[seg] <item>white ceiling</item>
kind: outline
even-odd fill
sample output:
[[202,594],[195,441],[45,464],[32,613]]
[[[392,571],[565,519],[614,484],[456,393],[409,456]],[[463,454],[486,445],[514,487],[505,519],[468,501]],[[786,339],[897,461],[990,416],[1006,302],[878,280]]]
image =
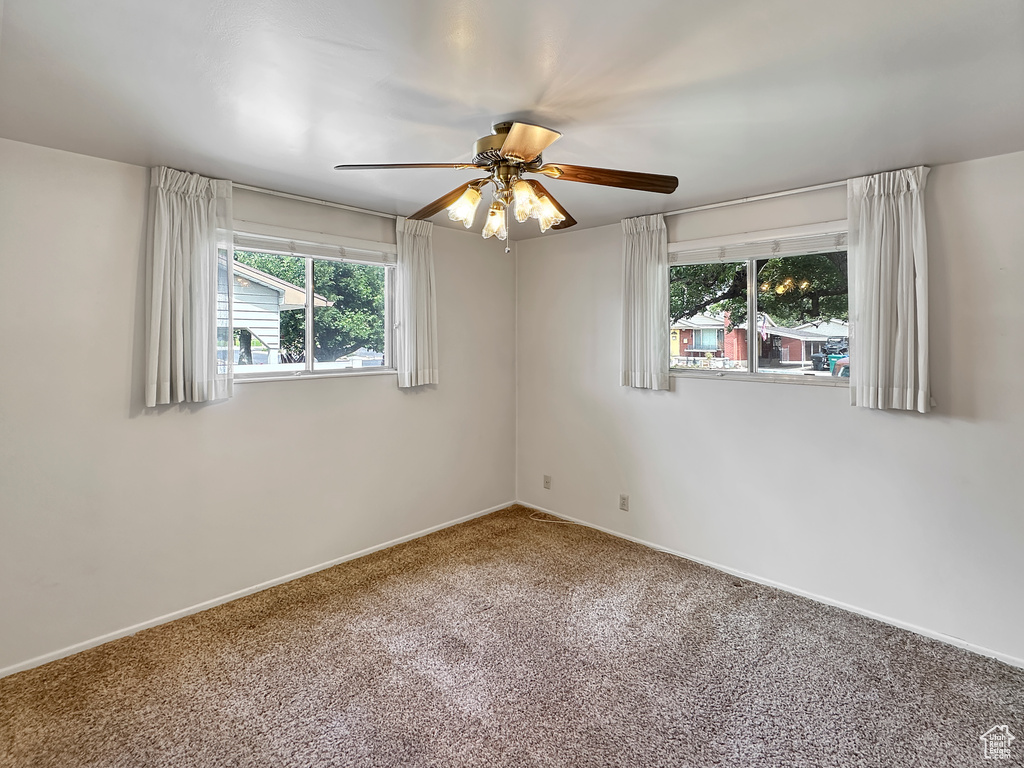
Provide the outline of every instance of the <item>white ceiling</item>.
[[[1019,0],[646,0],[521,0],[511,3],[462,0],[0,0],[0,136],[141,165],[168,165],[249,184],[405,215],[474,176],[472,171],[426,170],[335,172],[335,163],[468,161],[475,141],[498,119],[519,118],[559,130],[565,135],[544,154],[553,161],[677,175],[681,186],[670,196],[554,181],[545,184],[584,227],[610,223],[628,215],[664,211],[918,164],[940,164],[1024,149],[1024,3]],[[536,227],[514,224],[513,237],[533,237]]]

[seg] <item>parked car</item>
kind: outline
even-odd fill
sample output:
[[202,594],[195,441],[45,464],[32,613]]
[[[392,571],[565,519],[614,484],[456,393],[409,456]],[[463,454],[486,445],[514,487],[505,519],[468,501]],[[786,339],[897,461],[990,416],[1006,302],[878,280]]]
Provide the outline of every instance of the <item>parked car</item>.
[[831,375],[834,376],[845,377],[849,378],[850,374],[850,360],[848,355],[834,359],[831,363]]
[[827,338],[820,352],[811,355],[812,361],[812,370],[821,371],[829,370],[830,364],[830,356],[839,355],[846,356],[849,352],[849,343],[847,337],[836,336]]

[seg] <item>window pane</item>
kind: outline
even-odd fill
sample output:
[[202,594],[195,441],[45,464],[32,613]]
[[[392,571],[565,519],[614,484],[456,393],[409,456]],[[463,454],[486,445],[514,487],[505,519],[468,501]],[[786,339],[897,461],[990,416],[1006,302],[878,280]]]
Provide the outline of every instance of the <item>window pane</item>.
[[385,267],[313,259],[314,308],[313,313],[314,348],[314,370],[333,370],[384,366],[385,316]]
[[671,329],[670,344],[671,366],[675,368],[711,368],[747,370],[746,321],[747,311],[747,262],[735,262],[676,266],[670,267],[670,295]]
[[758,290],[755,340],[758,345],[758,372],[822,376],[849,375],[847,252],[830,252],[780,258],[761,259],[756,262]]
[[305,338],[305,258],[240,251],[235,250],[234,260],[234,354],[237,374],[264,373],[305,370],[304,344]]

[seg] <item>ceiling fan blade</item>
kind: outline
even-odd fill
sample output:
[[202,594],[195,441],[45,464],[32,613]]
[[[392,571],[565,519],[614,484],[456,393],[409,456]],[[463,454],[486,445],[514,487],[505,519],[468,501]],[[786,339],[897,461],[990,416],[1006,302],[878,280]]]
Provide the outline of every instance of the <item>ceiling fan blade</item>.
[[500,157],[527,162],[531,162],[556,140],[561,137],[562,133],[539,126],[516,122],[512,126],[500,150]]
[[427,219],[454,203],[469,187],[481,184],[487,181],[487,177],[482,179],[476,179],[459,186],[441,197],[425,206],[407,218],[415,220]]
[[564,208],[545,188],[540,182],[528,178],[527,183],[531,185],[538,196],[547,196],[553,205],[565,219],[561,222],[552,226],[552,229],[559,230],[568,228],[578,223]]
[[560,164],[545,164],[534,172],[542,174],[554,179],[668,194],[674,192],[678,185],[678,179],[672,176],[580,166]]
[[473,164],[462,163],[460,164],[452,164],[448,163],[442,164],[420,163],[418,164],[384,164],[338,165],[333,168],[336,170],[359,170],[382,169],[434,168],[454,169],[457,170],[479,167]]

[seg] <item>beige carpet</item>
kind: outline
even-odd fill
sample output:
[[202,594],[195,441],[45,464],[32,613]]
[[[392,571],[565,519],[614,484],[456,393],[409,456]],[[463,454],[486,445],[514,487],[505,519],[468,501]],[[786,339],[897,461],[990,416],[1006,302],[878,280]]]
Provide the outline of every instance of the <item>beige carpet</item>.
[[[0,766],[634,766],[941,766],[1020,765],[1024,749],[1024,672],[882,624],[711,570],[583,527],[531,521],[527,510],[515,507],[0,681]],[[1019,737],[1010,761],[982,761],[980,734],[1002,723]]]

